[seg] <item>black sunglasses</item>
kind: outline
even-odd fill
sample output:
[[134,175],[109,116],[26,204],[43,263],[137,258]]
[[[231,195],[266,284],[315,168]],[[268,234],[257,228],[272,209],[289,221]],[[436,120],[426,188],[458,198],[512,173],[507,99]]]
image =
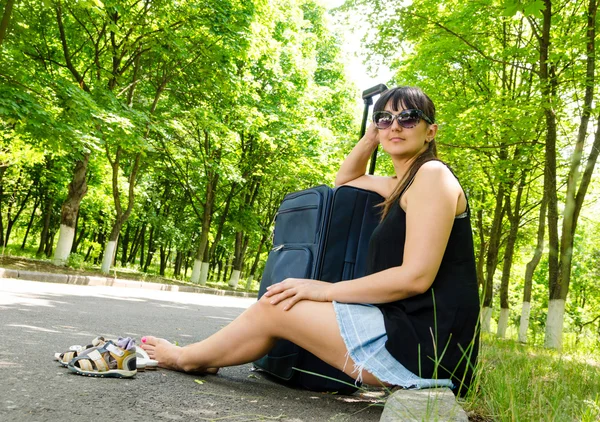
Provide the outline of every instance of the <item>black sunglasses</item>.
[[395,115],[387,111],[378,111],[373,114],[373,121],[378,129],[386,129],[392,126],[394,119],[396,119],[401,127],[406,129],[413,128],[419,123],[420,119],[425,120],[428,124],[433,124],[430,118],[425,115],[423,111],[416,109],[409,109],[407,110],[403,110],[400,114]]

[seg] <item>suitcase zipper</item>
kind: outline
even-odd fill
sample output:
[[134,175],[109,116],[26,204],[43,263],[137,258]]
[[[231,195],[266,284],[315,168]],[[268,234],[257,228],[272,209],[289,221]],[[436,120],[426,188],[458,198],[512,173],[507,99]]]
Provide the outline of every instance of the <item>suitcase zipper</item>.
[[311,209],[316,209],[319,207],[316,205],[308,205],[306,206],[298,207],[282,210],[277,212],[276,217],[281,214],[283,214],[291,212],[301,211]]

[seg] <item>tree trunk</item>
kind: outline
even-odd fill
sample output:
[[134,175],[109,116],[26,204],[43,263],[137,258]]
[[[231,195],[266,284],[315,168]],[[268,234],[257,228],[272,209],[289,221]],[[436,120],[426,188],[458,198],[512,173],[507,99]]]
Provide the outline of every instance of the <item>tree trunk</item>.
[[52,229],[48,234],[46,241],[45,247],[44,248],[44,252],[46,257],[50,257],[52,254],[55,233]]
[[[169,254],[166,253],[166,249],[162,244],[160,248],[159,248],[160,256],[160,261],[159,274],[162,276],[166,275],[165,274],[165,270],[167,265],[168,257]],[[170,250],[170,245],[169,248]]]
[[498,262],[498,257],[501,240],[501,232],[502,222],[504,215],[504,209],[503,205],[505,193],[504,183],[500,183],[496,197],[496,203],[494,212],[494,216],[490,233],[486,257],[484,295],[482,314],[482,330],[489,332],[492,331],[490,327],[492,310],[493,294],[493,281]]
[[74,232],[75,223],[79,210],[81,201],[87,192],[87,186],[86,181],[88,162],[89,164],[90,152],[84,154],[82,159],[76,162],[72,180],[68,187],[68,194],[66,199],[61,208],[61,222],[58,241],[53,260],[56,265],[64,265],[70,252],[73,241],[75,230]]
[[534,254],[531,260],[526,266],[524,285],[523,304],[521,314],[519,332],[519,341],[523,343],[527,343],[527,333],[528,329],[531,304],[531,294],[533,277],[535,270],[541,259],[543,253],[544,245],[546,210],[546,200],[543,196],[540,207],[539,222],[537,236],[537,241]]
[[136,228],[136,229],[133,242],[132,243],[131,248],[129,253],[128,262],[134,264],[136,259],[139,248],[140,248],[142,235],[142,231],[145,226],[146,223],[140,223],[141,225],[141,229],[139,224]]
[[183,262],[183,254],[181,251],[177,250],[176,255],[174,266],[174,277],[177,278],[180,276],[182,264]]
[[525,185],[526,177],[526,173],[522,174],[515,201],[514,211],[511,211],[510,200],[510,194],[506,197],[507,204],[508,216],[510,228],[505,249],[500,294],[501,310],[497,330],[497,336],[501,338],[505,337],[507,327],[509,318],[509,303],[508,298],[510,278],[515,246],[517,239],[517,235],[521,220],[521,203],[522,193]]
[[4,245],[4,230],[2,206],[4,198],[3,181],[3,177],[5,172],[7,168],[6,166],[2,166],[1,168],[0,166],[0,245]]
[[155,250],[154,240],[155,228],[156,227],[152,226],[151,227],[148,238],[148,250],[143,269],[144,272],[147,272],[150,265],[152,261]]
[[145,223],[142,228],[140,236],[140,244],[139,242],[140,254],[139,267],[142,272],[144,268],[145,248],[145,236],[147,224]]
[[54,206],[54,196],[46,194],[44,204],[42,229],[40,237],[40,242],[39,247],[36,253],[36,256],[39,257],[44,253],[46,245],[49,232],[53,206]]
[[[570,283],[574,240],[579,215],[596,163],[600,146],[600,128],[597,127],[593,145],[580,183],[580,168],[582,164],[582,155],[587,134],[594,94],[595,74],[595,42],[597,5],[595,0],[590,0],[588,4],[587,40],[586,46],[587,54],[586,85],[583,112],[581,117],[577,141],[571,159],[571,163],[567,183],[567,192],[564,209],[559,253],[558,258],[553,256],[552,262],[557,268],[557,274],[550,277],[550,296],[545,337],[545,343],[546,347],[558,349],[562,348],[562,332],[564,320],[564,311]],[[559,235],[553,233],[558,224],[557,211],[553,197],[550,197],[548,214],[554,219],[556,213],[556,222],[549,223],[549,230],[551,235],[551,251],[558,248],[558,240],[553,241],[552,237]],[[555,183],[556,164],[554,159],[554,181]],[[598,121],[600,123],[600,115]]]
[[118,185],[118,181],[120,166],[120,161],[122,150],[120,146],[117,149],[114,160],[111,160],[109,151],[107,145],[106,150],[106,154],[112,168],[112,189],[116,215],[115,222],[113,226],[106,246],[104,258],[102,263],[101,272],[105,274],[109,272],[115,257],[116,246],[121,229],[130,216],[135,202],[135,186],[140,165],[141,157],[141,152],[137,153],[134,159],[134,163],[130,174],[128,178],[129,186],[127,207],[124,212],[121,206],[121,200]]
[[224,207],[223,211],[220,216],[217,228],[217,232],[215,236],[215,239],[210,248],[208,257],[209,261],[214,255],[215,251],[218,246],[222,236],[222,232],[227,218],[228,216],[233,197],[238,185],[237,183],[232,183],[230,190],[226,198]]
[[23,239],[21,247],[21,250],[24,250],[26,245],[27,239],[30,231],[33,224],[33,221],[35,217],[35,214],[39,205],[40,201],[39,197],[36,197],[33,208],[27,227],[26,232]]
[[246,282],[246,291],[250,291],[258,266],[260,259],[262,248],[268,237],[269,233],[265,231],[262,236],[258,246],[257,251]]
[[[86,233],[86,229],[85,218],[84,221],[78,235],[75,236],[72,248],[71,249],[71,253],[76,253],[82,240],[85,238]],[[76,223],[76,227],[80,226],[79,225],[80,216],[78,215],[77,221]]]
[[208,241],[208,237],[212,218],[212,211],[214,204],[216,193],[216,189],[220,175],[216,172],[211,178],[210,176],[206,188],[206,193],[205,197],[201,233],[196,253],[191,279],[191,283],[198,283],[202,285],[206,284],[206,278],[201,279],[201,272],[203,275],[207,273],[201,268],[208,266],[208,262],[203,262]]
[[2,19],[0,22],[0,47],[1,47],[6,35],[14,3],[14,0],[6,0],[6,2]]
[[[15,204],[18,200],[14,192],[9,201],[9,206],[7,212],[7,221],[6,234],[4,238],[4,242],[3,246],[6,247],[8,243],[12,229],[14,225],[18,219],[25,208],[31,195],[32,191],[32,187],[31,184],[24,198],[20,203]],[[13,218],[12,213],[13,205],[16,205],[17,209]],[[17,186],[21,185],[20,181],[21,177],[20,175],[17,181]]]
[[124,268],[125,267],[127,263],[128,257],[129,243],[131,231],[131,225],[129,222],[126,229],[125,234],[122,238],[122,243],[121,264]]

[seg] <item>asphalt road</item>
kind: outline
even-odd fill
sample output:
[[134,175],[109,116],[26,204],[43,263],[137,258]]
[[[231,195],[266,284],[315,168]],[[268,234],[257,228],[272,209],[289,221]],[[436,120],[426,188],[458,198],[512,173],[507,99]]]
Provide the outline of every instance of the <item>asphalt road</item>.
[[134,379],[108,379],[83,377],[72,373],[52,359],[54,352],[65,351],[72,344],[86,344],[99,334],[110,337],[129,336],[139,339],[146,334],[159,335],[182,345],[200,340],[227,324],[256,300],[252,299],[127,288],[82,286],[45,283],[11,279],[0,279],[0,421],[85,421],[100,420],[123,421],[135,420],[162,421],[278,421],[285,422],[316,421],[379,421],[383,407],[383,392],[375,390],[345,396],[317,393],[285,387],[272,381],[263,373],[252,371],[251,365],[223,368],[217,376],[197,376],[162,370],[138,373]]

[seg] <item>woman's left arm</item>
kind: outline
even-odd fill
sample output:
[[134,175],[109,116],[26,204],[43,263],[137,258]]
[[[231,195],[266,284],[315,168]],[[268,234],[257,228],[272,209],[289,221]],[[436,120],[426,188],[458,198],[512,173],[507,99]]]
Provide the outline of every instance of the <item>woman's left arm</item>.
[[266,296],[271,297],[271,303],[276,304],[285,300],[285,309],[289,309],[300,300],[327,301],[335,301],[349,303],[370,303],[374,304],[391,302],[423,293],[432,285],[441,263],[452,228],[462,190],[458,182],[446,166],[439,162],[432,161],[422,165],[409,189],[404,193],[403,204],[406,209],[406,233],[403,263],[404,264],[357,279],[334,283],[302,279],[288,279],[269,287]]

